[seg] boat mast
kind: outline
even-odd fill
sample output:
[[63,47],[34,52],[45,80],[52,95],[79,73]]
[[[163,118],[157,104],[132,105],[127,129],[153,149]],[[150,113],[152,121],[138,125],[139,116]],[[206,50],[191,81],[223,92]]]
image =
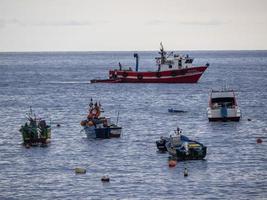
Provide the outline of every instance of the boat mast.
[[161,63],[159,64],[164,64],[166,60],[166,51],[164,51],[164,48],[162,43],[161,41],[160,46],[161,46],[160,51],[159,53],[161,57],[160,56]]

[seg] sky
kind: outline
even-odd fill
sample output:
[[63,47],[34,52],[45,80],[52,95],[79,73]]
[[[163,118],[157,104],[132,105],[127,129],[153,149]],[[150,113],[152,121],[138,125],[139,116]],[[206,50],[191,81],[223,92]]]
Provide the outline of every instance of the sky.
[[161,41],[168,50],[267,50],[267,0],[0,0],[0,52],[41,51],[108,51],[141,50],[158,50]]

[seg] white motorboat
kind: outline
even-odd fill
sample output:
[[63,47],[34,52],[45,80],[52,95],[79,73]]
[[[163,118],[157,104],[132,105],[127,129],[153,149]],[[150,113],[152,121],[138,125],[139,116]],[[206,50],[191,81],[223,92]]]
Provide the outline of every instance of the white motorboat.
[[209,103],[209,107],[208,105],[207,112],[209,121],[239,121],[241,116],[241,112],[237,104],[237,102],[235,94],[233,90],[225,89],[218,91],[212,90],[210,94]]

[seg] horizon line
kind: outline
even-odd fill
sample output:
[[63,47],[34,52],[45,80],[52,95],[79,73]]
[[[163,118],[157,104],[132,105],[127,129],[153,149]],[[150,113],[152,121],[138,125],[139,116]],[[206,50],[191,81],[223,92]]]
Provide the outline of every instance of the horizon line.
[[[65,53],[70,52],[68,53],[89,52],[136,52],[148,52],[159,51],[157,50],[47,50],[37,51],[27,50],[25,51],[0,51],[0,53],[61,53],[59,52]],[[178,52],[183,51],[267,51],[267,49],[193,49],[189,50],[165,50],[168,51],[176,51]]]

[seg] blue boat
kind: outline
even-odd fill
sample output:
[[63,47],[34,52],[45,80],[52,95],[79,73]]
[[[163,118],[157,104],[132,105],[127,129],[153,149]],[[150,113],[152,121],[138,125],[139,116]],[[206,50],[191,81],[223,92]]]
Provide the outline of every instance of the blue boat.
[[184,113],[187,112],[183,110],[179,110],[171,108],[167,110],[169,111],[167,112],[174,113]]
[[120,137],[121,135],[122,128],[114,124],[111,124],[105,127],[103,125],[99,124],[95,126],[89,126],[85,125],[84,128],[84,130],[88,138],[99,138],[103,139],[116,138]]
[[207,151],[207,147],[203,145],[203,144],[196,141],[192,140],[187,137],[183,135],[182,135],[180,131],[176,131],[174,135],[170,135],[170,137],[161,137],[161,139],[157,141],[156,142],[157,148],[162,152],[167,152],[178,160],[200,160],[205,158]]
[[[104,117],[100,117],[102,111],[101,104],[96,102],[94,105],[92,98],[91,101],[89,105],[89,113],[86,120],[81,121],[81,126],[83,127],[83,131],[84,131],[88,138],[97,138],[106,139],[110,138],[119,137],[121,136],[122,127],[118,126],[117,124],[111,123],[111,122],[110,118]],[[117,121],[118,123],[118,118]]]

